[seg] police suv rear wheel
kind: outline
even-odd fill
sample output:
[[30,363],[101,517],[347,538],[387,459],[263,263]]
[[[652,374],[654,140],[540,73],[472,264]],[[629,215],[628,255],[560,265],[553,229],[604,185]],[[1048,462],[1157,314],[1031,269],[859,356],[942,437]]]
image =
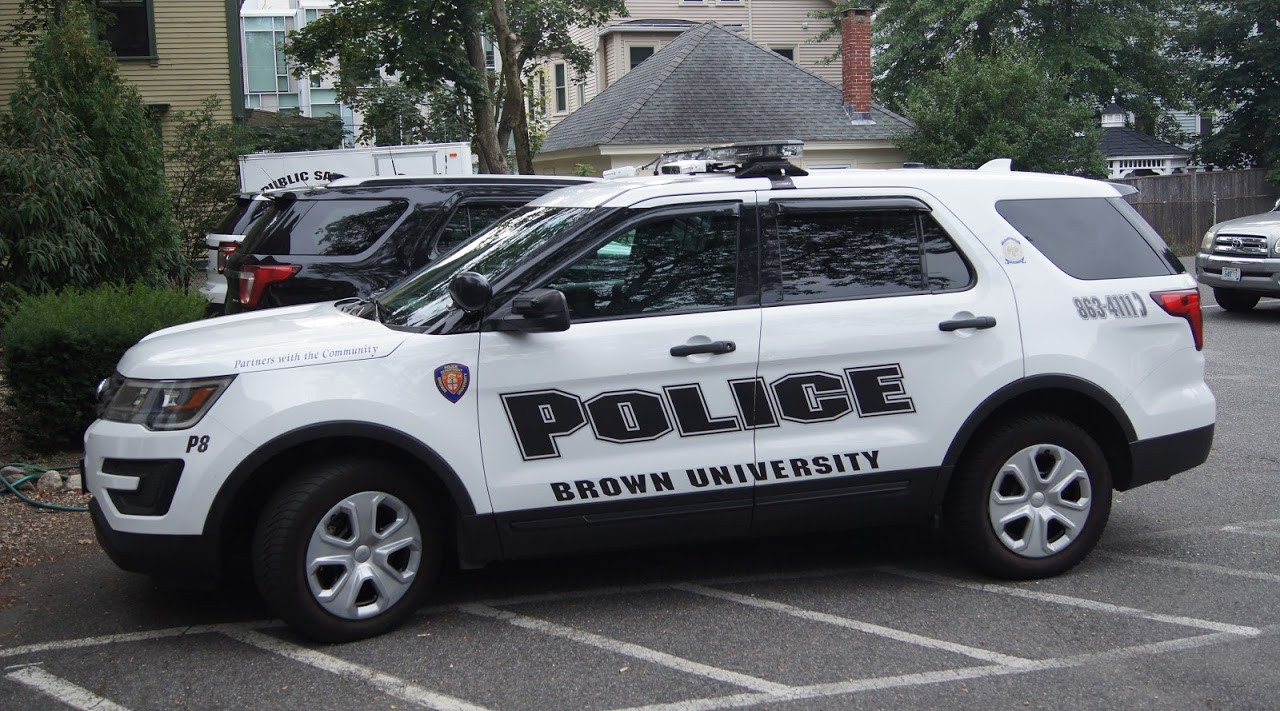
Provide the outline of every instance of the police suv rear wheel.
[[326,463],[308,470],[284,486],[267,505],[257,527],[253,547],[254,571],[258,588],[274,612],[298,632],[321,642],[344,642],[377,635],[396,627],[416,608],[430,588],[439,568],[442,551],[436,518],[420,486],[398,467],[387,462],[354,459]]
[[1066,419],[1050,415],[1037,415],[1018,418],[997,427],[965,458],[952,482],[945,515],[957,543],[974,564],[989,574],[1004,578],[1024,579],[1057,575],[1076,565],[1098,542],[1110,514],[1112,486],[1108,463],[1097,443],[1082,429]]

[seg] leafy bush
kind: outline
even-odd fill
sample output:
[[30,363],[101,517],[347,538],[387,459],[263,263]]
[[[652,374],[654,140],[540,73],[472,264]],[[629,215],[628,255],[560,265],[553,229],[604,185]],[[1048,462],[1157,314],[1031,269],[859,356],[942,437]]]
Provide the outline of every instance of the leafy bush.
[[201,296],[165,288],[109,285],[86,291],[69,289],[26,298],[18,304],[3,332],[3,366],[10,391],[9,402],[17,420],[14,426],[26,447],[38,452],[80,448],[83,431],[95,418],[95,385],[111,375],[125,351],[153,330],[200,319],[206,304]]

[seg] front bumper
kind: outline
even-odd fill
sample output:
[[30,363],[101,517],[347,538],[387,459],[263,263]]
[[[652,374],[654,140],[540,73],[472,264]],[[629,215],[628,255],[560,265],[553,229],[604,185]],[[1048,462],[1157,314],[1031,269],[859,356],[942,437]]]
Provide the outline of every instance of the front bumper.
[[220,578],[220,561],[218,541],[209,535],[158,535],[121,532],[111,529],[98,502],[95,498],[88,506],[98,542],[117,566],[127,571],[147,574],[166,581],[180,584],[185,587],[213,588]]
[[[1239,258],[1215,256],[1198,252],[1195,261],[1196,280],[1203,285],[1216,288],[1236,289],[1271,296],[1280,296],[1280,258]],[[1240,281],[1228,281],[1222,278],[1223,267],[1231,267],[1239,269],[1241,273]]]
[[1130,443],[1129,447],[1132,466],[1132,474],[1126,486],[1116,488],[1126,490],[1150,483],[1169,479],[1175,474],[1194,468],[1207,460],[1213,442],[1214,424],[1203,427]]

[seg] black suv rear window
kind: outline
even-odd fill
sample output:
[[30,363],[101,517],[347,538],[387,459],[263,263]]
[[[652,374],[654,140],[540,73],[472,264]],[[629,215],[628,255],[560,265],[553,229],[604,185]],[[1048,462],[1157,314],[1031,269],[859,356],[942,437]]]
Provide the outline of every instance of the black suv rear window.
[[1059,268],[1071,276],[1083,280],[1094,280],[1168,275],[1182,271],[1171,264],[1167,246],[1123,200],[1118,198],[1064,198],[1003,200],[996,203],[998,213]]
[[232,235],[242,235],[246,233],[250,224],[263,213],[268,203],[264,200],[257,200],[246,197],[237,197],[235,203],[227,212],[217,227],[213,230],[213,234]]
[[253,239],[246,241],[245,249],[251,253],[269,255],[307,255],[338,256],[359,254],[369,248],[398,221],[408,208],[408,202],[404,200],[338,199],[311,200],[300,198],[281,208]]

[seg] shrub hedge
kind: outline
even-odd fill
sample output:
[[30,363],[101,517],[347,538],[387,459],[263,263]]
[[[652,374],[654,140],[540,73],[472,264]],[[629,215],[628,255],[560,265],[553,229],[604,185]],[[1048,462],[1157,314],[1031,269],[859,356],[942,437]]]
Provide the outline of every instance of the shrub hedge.
[[17,305],[3,331],[3,363],[15,428],[26,448],[39,452],[81,449],[83,432],[95,418],[95,390],[97,382],[111,375],[124,352],[151,331],[199,319],[204,314],[205,300],[197,294],[143,285],[118,286],[110,285],[83,291],[71,289],[25,298]]

